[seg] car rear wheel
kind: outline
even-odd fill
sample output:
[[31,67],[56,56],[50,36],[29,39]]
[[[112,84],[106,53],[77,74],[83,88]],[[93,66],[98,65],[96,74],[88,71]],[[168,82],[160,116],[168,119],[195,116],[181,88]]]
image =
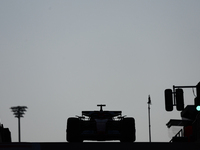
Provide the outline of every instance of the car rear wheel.
[[124,142],[134,142],[135,140],[135,122],[134,118],[125,118],[122,120],[121,133],[121,140],[119,141]]
[[81,131],[80,133],[80,125],[81,127],[80,120],[77,118],[68,118],[67,123],[67,135],[66,137],[68,142],[81,142],[84,140],[81,140],[80,135]]

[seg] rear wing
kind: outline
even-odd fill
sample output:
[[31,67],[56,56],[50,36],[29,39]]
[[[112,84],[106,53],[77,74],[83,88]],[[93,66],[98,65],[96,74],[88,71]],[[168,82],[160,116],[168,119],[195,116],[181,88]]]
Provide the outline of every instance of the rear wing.
[[102,114],[102,113],[106,115],[108,115],[112,117],[121,116],[122,112],[123,111],[82,111],[82,115],[85,116],[86,116],[90,117],[95,115]]

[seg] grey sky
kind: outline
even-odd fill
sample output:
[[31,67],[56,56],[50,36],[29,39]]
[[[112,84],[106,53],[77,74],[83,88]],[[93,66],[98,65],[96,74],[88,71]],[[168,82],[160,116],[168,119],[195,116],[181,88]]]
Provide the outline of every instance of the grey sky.
[[[0,98],[1,103],[0,108],[0,118],[5,127],[9,127],[12,133],[12,141],[18,141],[17,122],[9,108],[12,106],[24,105],[28,107],[25,117],[21,120],[22,128],[22,141],[32,142],[49,141],[60,142],[65,141],[65,137],[66,121],[68,117],[80,115],[82,110],[97,110],[96,104],[103,103],[107,105],[105,109],[110,110],[122,110],[124,115],[133,116],[136,121],[136,131],[137,129],[136,141],[140,142],[148,141],[148,128],[147,107],[148,95],[151,95],[152,103],[151,107],[152,141],[169,141],[168,130],[166,124],[170,118],[179,118],[179,112],[175,111],[169,113],[164,110],[164,90],[167,88],[172,88],[172,85],[196,85],[200,80],[200,70],[198,66],[200,63],[200,8],[200,1],[196,0],[187,1],[183,0],[150,1],[146,0],[127,0],[123,1],[115,0],[103,0],[99,1],[89,0],[81,0],[77,1],[71,0],[60,1],[46,0],[41,1],[1,0],[0,5]],[[192,90],[184,90],[185,94],[185,104],[193,104],[193,95]]]

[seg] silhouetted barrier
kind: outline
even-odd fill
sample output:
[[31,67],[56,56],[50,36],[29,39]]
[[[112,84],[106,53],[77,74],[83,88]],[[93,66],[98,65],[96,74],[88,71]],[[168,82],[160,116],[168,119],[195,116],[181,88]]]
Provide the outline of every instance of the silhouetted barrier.
[[3,150],[56,150],[103,150],[139,150],[143,149],[164,150],[180,150],[178,149],[185,150],[199,150],[200,144],[200,143],[184,143],[180,142],[176,143],[172,143],[154,142],[149,143],[145,142],[126,143],[114,142],[86,142],[84,143],[17,143],[3,144],[5,143],[0,144],[0,149]]
[[0,124],[0,143],[7,142],[11,142],[11,134],[8,128],[4,128],[2,124]]

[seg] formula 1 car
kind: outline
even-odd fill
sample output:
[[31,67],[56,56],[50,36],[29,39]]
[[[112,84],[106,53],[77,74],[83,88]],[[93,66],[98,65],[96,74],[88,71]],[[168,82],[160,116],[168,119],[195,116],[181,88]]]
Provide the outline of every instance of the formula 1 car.
[[135,122],[134,118],[130,117],[126,117],[121,115],[122,111],[105,111],[101,108],[107,105],[96,105],[100,107],[100,111],[82,111],[82,116],[72,117],[68,118],[67,122],[66,139],[69,142],[82,142],[85,140],[103,141],[110,140],[119,140],[122,142],[134,142],[135,140]]

